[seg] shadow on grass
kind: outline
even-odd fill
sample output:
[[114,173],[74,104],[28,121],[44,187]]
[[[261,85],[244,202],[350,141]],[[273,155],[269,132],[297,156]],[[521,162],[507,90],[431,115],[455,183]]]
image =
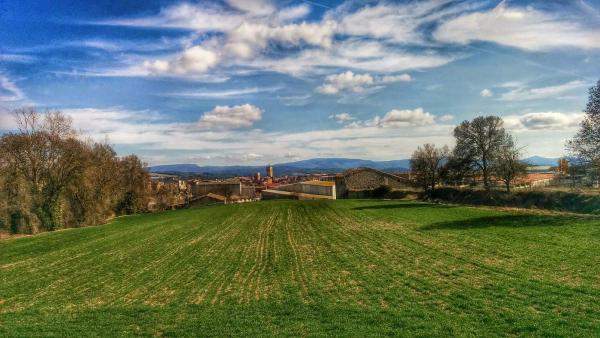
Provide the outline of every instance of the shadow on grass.
[[452,221],[440,222],[421,227],[420,230],[458,230],[473,229],[495,227],[522,228],[527,227],[554,227],[568,225],[576,221],[578,218],[569,217],[553,216],[527,215],[504,215],[500,216],[491,216]]
[[381,204],[365,206],[357,207],[352,208],[352,210],[362,210],[385,209],[405,209],[426,208],[445,208],[443,209],[451,208],[455,208],[455,206],[440,204],[416,203],[401,203],[389,204]]

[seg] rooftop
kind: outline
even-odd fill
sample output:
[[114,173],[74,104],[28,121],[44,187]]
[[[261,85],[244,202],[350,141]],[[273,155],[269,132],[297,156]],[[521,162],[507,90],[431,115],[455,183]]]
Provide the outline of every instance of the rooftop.
[[322,181],[313,180],[309,181],[301,182],[301,184],[316,185],[321,186],[325,186],[330,187],[335,185],[335,182],[327,181]]

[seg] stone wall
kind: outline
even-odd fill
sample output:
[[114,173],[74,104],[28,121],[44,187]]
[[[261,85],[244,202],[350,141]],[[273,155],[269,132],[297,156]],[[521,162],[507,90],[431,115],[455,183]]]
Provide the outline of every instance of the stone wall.
[[387,186],[393,189],[399,189],[408,187],[410,183],[406,179],[370,168],[355,168],[347,171],[342,174],[325,178],[324,180],[335,182],[336,186],[336,192],[337,198],[363,198],[370,194],[367,193],[382,186]]
[[191,185],[192,194],[194,197],[198,197],[206,195],[209,193],[212,193],[224,196],[242,196],[241,182],[199,182]]
[[304,182],[285,185],[270,188],[270,190],[284,191],[293,193],[304,194],[316,195],[329,196],[335,199],[336,197],[336,187],[334,184],[330,185],[318,181],[316,182]]

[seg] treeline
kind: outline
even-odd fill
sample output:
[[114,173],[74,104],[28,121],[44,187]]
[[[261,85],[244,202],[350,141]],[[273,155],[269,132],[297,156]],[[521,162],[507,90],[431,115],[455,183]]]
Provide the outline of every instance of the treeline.
[[134,155],[119,157],[108,143],[100,143],[84,138],[77,134],[69,117],[59,112],[39,113],[31,107],[14,112],[18,131],[5,134],[0,137],[0,230],[8,231],[12,233],[30,233],[99,224],[116,215],[130,214],[146,210],[147,205],[149,177],[140,159]]
[[[456,143],[454,149],[450,150],[447,146],[437,147],[432,144],[426,144],[417,148],[412,155],[410,163],[415,182],[431,195],[439,184],[458,185],[476,181],[481,182],[486,191],[490,191],[495,182],[501,181],[508,193],[515,181],[526,173],[526,165],[521,159],[521,149],[517,146],[513,137],[503,128],[503,120],[497,116],[481,116],[469,121],[463,121],[460,125],[456,126],[453,133]],[[582,175],[597,177],[600,172],[600,80],[595,85],[589,89],[589,99],[585,109],[585,116],[580,125],[580,129],[573,139],[567,142],[566,148],[572,161],[570,165],[571,176],[577,171]]]
[[521,150],[517,146],[512,135],[503,128],[503,120],[497,116],[481,116],[469,121],[464,121],[454,129],[453,133],[456,143],[455,147],[451,150],[446,146],[439,148],[432,144],[426,144],[417,148],[411,157],[410,163],[415,182],[427,192],[432,193],[440,183],[455,185],[465,184],[468,179],[474,180],[476,178],[482,182],[484,188],[489,191],[496,181],[501,181],[508,192],[515,180],[526,173],[526,164],[520,160]]

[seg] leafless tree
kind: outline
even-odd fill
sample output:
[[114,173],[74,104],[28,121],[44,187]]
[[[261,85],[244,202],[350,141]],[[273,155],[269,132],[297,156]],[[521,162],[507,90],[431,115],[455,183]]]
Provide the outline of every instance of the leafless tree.
[[516,145],[512,136],[507,134],[503,143],[499,149],[493,165],[494,174],[504,183],[507,192],[510,192],[511,186],[517,178],[518,178],[526,174],[526,165],[521,160],[521,150]]
[[20,178],[20,182],[27,186],[32,205],[32,211],[38,218],[42,226],[48,230],[55,230],[61,222],[60,201],[61,195],[71,181],[83,171],[81,158],[82,150],[80,142],[73,137],[74,133],[69,119],[59,112],[50,112],[43,115],[30,108],[26,108],[15,112],[20,132],[6,135],[2,138],[0,147],[8,162],[8,168],[14,176]]
[[481,116],[469,121],[464,121],[454,129],[454,136],[456,140],[456,144],[453,155],[454,157],[471,164],[469,165],[481,173],[485,189],[489,190],[491,186],[492,165],[506,139],[506,133],[503,127],[503,122],[501,118],[496,116]]
[[444,163],[448,160],[449,151],[448,147],[436,148],[434,144],[429,144],[430,143],[418,147],[412,154],[410,162],[411,170],[417,182],[425,191],[429,191],[432,195],[435,190],[436,186],[440,181]]
[[589,99],[585,111],[585,116],[580,125],[580,129],[573,139],[567,143],[567,149],[580,159],[584,163],[599,168],[600,166],[600,79],[595,85],[589,89]]
[[[148,176],[141,161],[134,155],[119,159],[110,145],[82,140],[73,129],[71,118],[59,112],[38,113],[34,108],[24,108],[15,112],[17,123],[17,130],[0,136],[0,226],[14,231],[35,231],[39,227],[44,230],[52,230],[62,227],[80,226],[100,223],[117,212],[129,213],[143,210],[146,202]],[[121,210],[117,206],[125,206]]]

